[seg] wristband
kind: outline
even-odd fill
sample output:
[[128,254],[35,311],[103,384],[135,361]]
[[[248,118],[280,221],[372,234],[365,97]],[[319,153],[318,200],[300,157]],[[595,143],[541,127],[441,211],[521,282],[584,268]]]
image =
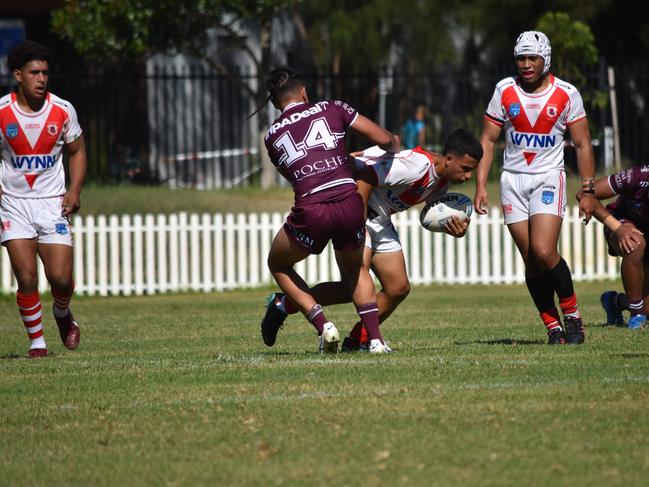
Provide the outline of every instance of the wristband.
[[616,219],[613,215],[609,214],[602,220],[602,223],[610,229],[614,233],[621,227],[622,223]]
[[582,181],[582,192],[588,194],[594,194],[595,192],[595,182],[593,178],[587,178],[583,180]]

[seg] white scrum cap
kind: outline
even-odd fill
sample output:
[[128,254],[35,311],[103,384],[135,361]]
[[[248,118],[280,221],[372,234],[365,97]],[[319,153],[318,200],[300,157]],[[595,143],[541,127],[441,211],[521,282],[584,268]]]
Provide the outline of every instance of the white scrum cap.
[[544,65],[543,74],[546,74],[549,70],[551,62],[551,45],[549,39],[544,33],[537,31],[528,31],[521,33],[517,39],[514,49],[514,56],[516,57],[522,55],[538,55],[544,59]]

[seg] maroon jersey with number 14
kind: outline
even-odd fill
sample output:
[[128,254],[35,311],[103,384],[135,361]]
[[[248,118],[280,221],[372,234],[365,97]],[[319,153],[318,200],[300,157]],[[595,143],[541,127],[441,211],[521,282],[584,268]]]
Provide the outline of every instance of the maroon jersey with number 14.
[[287,106],[281,115],[271,126],[265,137],[265,144],[271,161],[291,184],[294,190],[296,204],[325,201],[331,198],[332,194],[339,195],[357,190],[352,171],[353,167],[346,152],[344,141],[347,128],[352,125],[358,115],[355,109],[340,101],[331,100],[312,103],[293,103]]

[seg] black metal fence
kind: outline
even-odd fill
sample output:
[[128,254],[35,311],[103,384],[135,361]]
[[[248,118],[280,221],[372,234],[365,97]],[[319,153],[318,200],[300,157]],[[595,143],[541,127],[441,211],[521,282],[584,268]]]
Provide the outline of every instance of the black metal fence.
[[[255,179],[260,166],[260,127],[266,126],[270,120],[255,116],[249,121],[245,118],[254,110],[261,95],[251,96],[256,91],[258,80],[251,73],[234,71],[231,75],[217,74],[204,67],[144,66],[136,70],[106,70],[51,73],[50,90],[75,105],[86,138],[89,156],[89,179],[98,182],[118,182],[130,180],[202,188],[214,188],[245,184]],[[427,143],[438,148],[452,128],[462,126],[479,134],[485,108],[498,81],[511,73],[510,66],[498,67],[489,72],[441,66],[423,75],[416,76],[368,70],[361,74],[337,76],[306,76],[311,99],[341,98],[372,119],[383,118],[387,128],[397,133],[416,105],[425,105],[428,111]],[[617,100],[620,128],[620,145],[625,166],[649,161],[649,121],[646,114],[649,97],[649,72],[645,68],[623,67],[616,69]],[[605,127],[611,125],[606,66],[602,64],[586,73],[586,84],[579,87],[585,99],[594,140],[600,142],[595,151],[599,167],[603,165],[602,143]],[[348,149],[353,150],[362,147],[363,141],[350,137]],[[0,86],[6,93],[12,85],[11,78],[0,79]],[[568,164],[574,163],[568,150]]]

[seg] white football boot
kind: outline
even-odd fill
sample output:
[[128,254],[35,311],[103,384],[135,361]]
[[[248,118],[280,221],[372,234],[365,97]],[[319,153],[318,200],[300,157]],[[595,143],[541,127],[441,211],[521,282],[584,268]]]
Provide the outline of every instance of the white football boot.
[[338,345],[340,340],[340,336],[339,332],[332,322],[328,322],[324,324],[323,331],[322,335],[318,336],[318,341],[319,353],[338,353]]
[[392,353],[392,349],[385,343],[383,343],[378,339],[372,339],[370,343],[369,349],[369,353],[381,354]]

